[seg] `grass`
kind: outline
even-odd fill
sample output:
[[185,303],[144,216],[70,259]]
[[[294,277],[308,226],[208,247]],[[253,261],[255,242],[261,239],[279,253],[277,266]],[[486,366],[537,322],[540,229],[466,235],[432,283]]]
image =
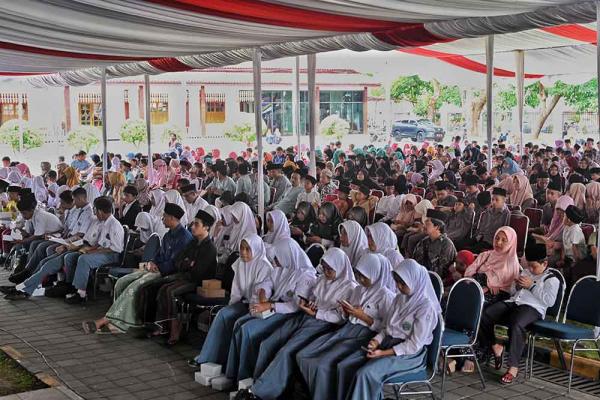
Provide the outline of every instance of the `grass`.
[[34,375],[32,374],[3,352],[0,350],[0,396],[4,396],[39,389],[48,387]]

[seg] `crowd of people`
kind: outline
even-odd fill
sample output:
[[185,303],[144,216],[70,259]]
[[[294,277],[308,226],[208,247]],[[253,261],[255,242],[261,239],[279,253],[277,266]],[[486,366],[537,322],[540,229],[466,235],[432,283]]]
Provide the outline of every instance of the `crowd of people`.
[[[446,290],[463,277],[471,277],[483,287],[485,305],[478,344],[478,357],[493,359],[495,369],[503,369],[504,346],[494,336],[495,323],[509,326],[508,364],[501,383],[510,385],[518,375],[518,367],[526,342],[526,326],[542,318],[556,300],[560,280],[547,268],[553,267],[563,272],[569,286],[585,275],[596,274],[597,235],[584,227],[598,225],[600,205],[600,144],[591,139],[579,145],[566,140],[551,147],[527,144],[520,155],[507,143],[494,143],[490,170],[487,146],[455,138],[451,145],[387,145],[343,148],[339,141],[316,151],[316,175],[310,175],[308,156],[290,148],[265,153],[260,166],[255,148],[221,157],[220,152],[174,144],[169,152],[148,157],[141,154],[106,154],[106,167],[99,156],[80,152],[68,163],[61,157],[53,170],[50,162],[41,162],[41,174],[33,176],[27,165],[4,156],[0,176],[2,216],[2,258],[15,268],[8,279],[14,284],[0,287],[7,300],[25,300],[36,294],[64,298],[69,305],[87,301],[92,271],[104,265],[121,265],[137,268],[116,280],[112,305],[103,316],[81,323],[85,333],[140,333],[142,337],[163,336],[169,346],[179,341],[183,323],[178,319],[177,300],[197,290],[206,280],[219,279],[229,298],[212,323],[200,352],[189,364],[195,368],[209,362],[221,365],[226,376],[234,382],[253,377],[251,389],[238,393],[238,398],[277,399],[299,379],[314,399],[381,399],[383,384],[403,376],[422,373],[426,365],[426,352],[443,312],[428,271],[438,273]],[[526,233],[526,248],[518,249],[519,234],[511,225],[512,216],[528,215],[531,208],[542,214],[539,222]],[[468,373],[475,371],[473,360],[450,366]],[[265,214],[258,215],[258,191],[264,191]],[[206,297],[199,304],[211,305],[216,299]],[[264,182],[258,182],[258,169],[264,169]]]

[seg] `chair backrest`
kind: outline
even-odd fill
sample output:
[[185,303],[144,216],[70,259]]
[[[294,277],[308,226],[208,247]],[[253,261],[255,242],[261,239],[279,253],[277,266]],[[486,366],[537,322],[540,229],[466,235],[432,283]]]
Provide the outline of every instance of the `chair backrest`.
[[466,196],[465,195],[464,191],[456,190],[454,192],[455,197],[457,197],[457,199],[462,199]]
[[594,225],[586,223],[582,223],[581,226],[581,228],[585,237],[586,243],[587,243],[590,237],[595,230],[596,229]]
[[517,234],[517,252],[520,256],[523,254],[526,244],[528,232],[529,224],[529,218],[524,215],[515,215],[511,214],[509,221],[509,226],[513,228]]
[[600,308],[597,301],[600,297],[600,283],[595,276],[587,276],[578,280],[574,285],[571,291],[567,305],[567,309],[563,320],[568,320],[594,326],[600,326]]
[[559,317],[564,299],[566,288],[566,281],[562,273],[558,270],[554,268],[549,268],[548,271],[559,280],[559,286],[555,302],[553,305],[546,310],[546,317],[550,317],[557,321]]
[[411,191],[412,194],[418,195],[422,197],[425,195],[425,189],[420,187],[413,187],[413,189]]
[[435,376],[438,365],[440,351],[444,329],[444,322],[441,315],[438,317],[438,321],[436,327],[433,332],[433,339],[431,344],[427,346],[427,368],[431,371],[431,375],[430,380]]
[[325,247],[322,244],[318,243],[312,243],[305,251],[310,260],[312,264],[316,269],[319,264],[320,264],[321,259],[325,253],[326,251]]
[[517,205],[515,205],[507,204],[508,209],[512,212],[513,211],[521,211],[521,206]]
[[527,208],[524,210],[524,214],[529,218],[529,222],[530,228],[536,228],[540,227],[543,214],[543,210],[542,209],[534,208]]
[[130,244],[130,241],[133,242],[133,240],[130,240],[131,236],[129,230],[129,228],[125,225],[123,225],[124,234],[123,251],[120,253],[119,258],[119,263],[122,267],[123,266],[125,259],[126,254],[129,249],[128,248]]
[[439,301],[440,301],[444,291],[444,289],[443,282],[441,278],[437,273],[432,271],[428,271],[435,293]]
[[277,191],[276,188],[272,187],[270,189],[270,194],[269,205],[271,205],[274,201],[275,195]]
[[338,199],[338,195],[336,194],[329,194],[325,196],[323,202],[332,202]]
[[384,192],[380,190],[371,190],[371,195],[378,197],[380,199],[384,196]]
[[445,318],[445,326],[456,331],[468,333],[472,338],[474,343],[478,331],[484,302],[484,296],[483,291],[479,283],[471,278],[462,278],[455,283],[450,290],[448,297]]

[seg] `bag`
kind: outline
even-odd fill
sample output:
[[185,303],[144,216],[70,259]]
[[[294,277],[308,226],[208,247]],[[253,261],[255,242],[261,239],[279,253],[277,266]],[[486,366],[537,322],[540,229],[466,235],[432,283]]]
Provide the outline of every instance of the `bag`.
[[21,248],[13,251],[9,254],[8,263],[8,269],[12,272],[8,279],[11,283],[19,284],[26,280],[31,274],[31,272],[26,270],[25,268],[27,264],[27,253],[25,249]]

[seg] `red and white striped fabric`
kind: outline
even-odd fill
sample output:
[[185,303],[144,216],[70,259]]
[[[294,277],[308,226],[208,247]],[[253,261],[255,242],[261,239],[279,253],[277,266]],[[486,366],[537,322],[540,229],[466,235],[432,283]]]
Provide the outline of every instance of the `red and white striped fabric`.
[[[260,45],[266,59],[342,49],[346,48],[357,51],[440,46],[460,39],[546,27],[568,23],[588,23],[595,20],[595,2],[566,0],[494,0],[448,0],[443,2],[427,0],[306,0],[300,2],[291,0],[21,0],[0,3],[0,22],[4,30],[0,46],[0,74],[43,74],[32,81],[40,85],[83,85],[99,79],[102,69],[108,67],[109,77],[150,74],[236,64],[251,59],[252,49]],[[576,38],[582,33],[575,29],[568,34]]]

